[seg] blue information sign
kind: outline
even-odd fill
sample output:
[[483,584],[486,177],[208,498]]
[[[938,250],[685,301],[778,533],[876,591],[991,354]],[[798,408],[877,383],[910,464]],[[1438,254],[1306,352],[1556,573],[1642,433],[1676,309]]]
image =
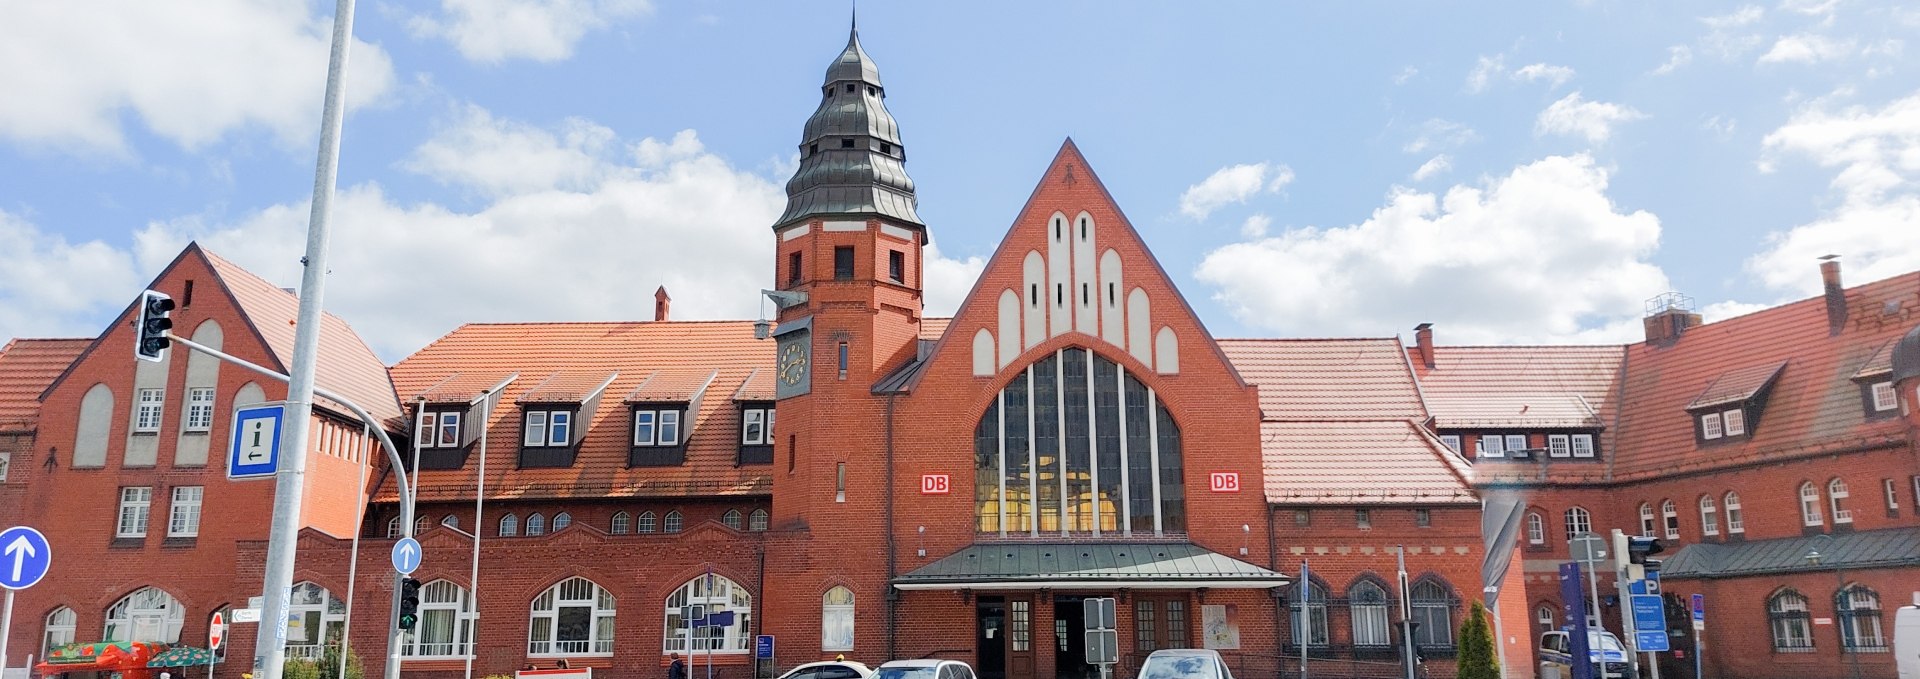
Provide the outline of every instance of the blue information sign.
[[1692,620],[1699,622],[1704,622],[1705,616],[1704,595],[1697,593],[1691,595],[1691,612]]
[[1630,600],[1636,650],[1642,652],[1662,652],[1670,650],[1666,626],[1664,606],[1661,596],[1656,595],[1633,595]]
[[229,451],[227,474],[230,479],[271,478],[276,473],[280,454],[285,411],[283,402],[250,406],[235,411],[232,430],[232,444]]
[[34,528],[23,526],[16,526],[0,532],[0,586],[10,590],[23,589],[37,584],[50,570],[51,550],[46,538]]
[[423,557],[423,550],[419,543],[412,538],[403,538],[396,542],[391,554],[393,566],[401,575],[410,575],[420,564]]
[[756,637],[755,650],[755,657],[759,659],[774,659],[775,641],[774,635],[759,635]]
[[[1590,654],[1586,609],[1587,601],[1582,590],[1582,572],[1579,562],[1562,563],[1559,572],[1560,587],[1565,609],[1564,629],[1568,632],[1568,658],[1589,658]],[[1593,668],[1590,662],[1570,662],[1569,669],[1573,679],[1592,679]]]

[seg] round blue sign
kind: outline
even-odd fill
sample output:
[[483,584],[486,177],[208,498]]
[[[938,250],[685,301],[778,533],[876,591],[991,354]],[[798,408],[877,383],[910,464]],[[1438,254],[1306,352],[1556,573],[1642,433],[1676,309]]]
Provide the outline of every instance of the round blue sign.
[[50,571],[51,555],[50,545],[42,533],[30,527],[16,526],[0,532],[0,587],[16,590],[30,587],[38,583]]
[[412,538],[402,538],[395,545],[392,552],[392,564],[401,575],[409,575],[420,565],[423,555],[423,550],[420,544]]

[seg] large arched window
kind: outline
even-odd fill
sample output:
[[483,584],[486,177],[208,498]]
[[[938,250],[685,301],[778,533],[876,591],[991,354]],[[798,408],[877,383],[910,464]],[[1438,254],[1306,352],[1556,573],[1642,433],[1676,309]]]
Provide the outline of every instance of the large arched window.
[[656,515],[651,511],[646,511],[639,515],[637,522],[637,533],[652,533],[656,532]]
[[1640,535],[1644,537],[1654,537],[1656,528],[1656,519],[1653,507],[1650,503],[1643,502],[1639,506],[1639,519]]
[[1742,534],[1744,530],[1743,514],[1739,496],[1736,492],[1728,491],[1724,497],[1724,503],[1727,525],[1728,534]]
[[982,533],[1041,535],[1101,532],[1132,534],[1182,533],[1187,529],[1180,430],[1158,395],[1120,365],[1085,348],[1065,348],[1035,362],[1009,382],[982,415],[976,428],[976,527]]
[[63,606],[46,615],[41,656],[46,657],[52,650],[75,642],[77,615],[71,608]]
[[1329,644],[1328,616],[1328,590],[1322,583],[1310,582],[1303,587],[1299,582],[1290,590],[1291,627],[1290,634],[1291,646],[1296,647],[1301,643],[1303,632],[1308,646],[1325,646]]
[[1817,527],[1823,525],[1820,494],[1818,489],[1811,481],[1802,483],[1799,489],[1800,505],[1804,525],[1810,527]]
[[1527,541],[1529,545],[1545,545],[1544,534],[1544,520],[1538,512],[1530,512],[1526,517],[1526,529]]
[[1710,495],[1702,495],[1698,501],[1702,527],[1702,533],[1707,536],[1719,536],[1719,526],[1717,506],[1714,498]]
[[1834,524],[1852,523],[1851,511],[1845,508],[1843,501],[1850,496],[1848,487],[1843,479],[1836,477],[1829,481],[1827,488]]
[[[711,652],[723,654],[742,654],[751,650],[751,629],[752,595],[743,587],[722,576],[707,574],[695,578],[678,589],[666,599],[664,653]],[[683,617],[684,608],[696,605],[703,606],[708,615],[725,611],[734,612],[733,624],[725,627],[703,627],[690,631]]]
[[510,513],[501,517],[499,522],[498,535],[502,537],[517,536],[519,527],[519,521],[516,515]]
[[1883,634],[1880,601],[1875,591],[1863,585],[1855,583],[1838,592],[1836,596],[1836,607],[1842,635],[1843,649],[1848,652],[1862,652],[1881,653],[1887,651],[1887,640]]
[[184,621],[184,607],[168,593],[156,587],[147,587],[136,591],[121,599],[109,608],[102,640],[109,642],[142,641],[177,644]]
[[1680,531],[1679,516],[1676,504],[1670,499],[1664,499],[1661,508],[1665,538],[1669,540],[1676,540],[1680,538]]
[[535,598],[531,608],[528,652],[530,656],[609,656],[613,653],[615,608],[615,598],[596,583],[585,578],[574,577],[554,585]]
[[1792,588],[1777,590],[1767,601],[1767,614],[1771,627],[1773,651],[1779,653],[1810,653],[1815,650],[1810,628],[1811,618],[1807,599]]
[[1591,532],[1591,518],[1589,512],[1581,507],[1571,507],[1564,512],[1564,517],[1566,537],[1569,542],[1578,535]]
[[619,511],[610,519],[610,533],[616,535],[624,535],[630,532],[630,527],[631,517],[626,511]]
[[748,529],[751,531],[764,531],[768,530],[769,524],[769,513],[764,509],[754,509],[749,516]]
[[1388,599],[1384,588],[1371,580],[1362,580],[1349,589],[1348,598],[1352,628],[1352,644],[1357,647],[1390,647],[1388,613]]
[[451,581],[435,580],[424,585],[420,592],[419,620],[414,630],[407,632],[402,644],[402,653],[410,658],[434,659],[464,658],[471,654],[473,614],[466,590]]
[[854,604],[854,595],[847,587],[837,586],[825,592],[822,598],[822,651],[830,652],[854,650],[854,633],[855,627]]
[[337,645],[343,629],[345,613],[345,603],[325,588],[311,582],[302,582],[294,585],[290,601],[286,653],[287,657],[311,660],[321,659],[327,646]]
[[1451,649],[1453,645],[1453,626],[1451,615],[1455,602],[1447,586],[1435,580],[1429,579],[1420,581],[1413,586],[1410,594],[1413,619],[1417,626],[1414,632],[1416,645],[1424,649]]

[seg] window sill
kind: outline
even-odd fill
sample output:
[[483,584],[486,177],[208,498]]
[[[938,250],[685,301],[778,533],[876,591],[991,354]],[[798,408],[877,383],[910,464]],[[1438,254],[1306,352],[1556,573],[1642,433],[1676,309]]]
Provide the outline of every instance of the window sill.
[[206,436],[210,435],[210,430],[199,429],[201,430],[183,430],[180,435],[187,436]]
[[117,536],[109,544],[109,549],[140,549],[144,548],[146,540],[144,536],[135,537]]
[[614,654],[611,652],[601,652],[599,653],[530,653],[525,657],[532,658],[566,659],[577,658],[611,658]]
[[192,548],[196,546],[197,542],[197,534],[193,536],[170,536],[164,539],[161,545],[163,549],[169,549]]

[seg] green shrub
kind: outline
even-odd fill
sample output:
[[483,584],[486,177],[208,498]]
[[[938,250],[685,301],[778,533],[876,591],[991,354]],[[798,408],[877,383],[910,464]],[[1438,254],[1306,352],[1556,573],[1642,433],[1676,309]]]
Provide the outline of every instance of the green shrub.
[[1480,602],[1476,601],[1471,604],[1470,611],[1459,632],[1460,643],[1457,661],[1457,679],[1500,679],[1500,671],[1487,611]]

